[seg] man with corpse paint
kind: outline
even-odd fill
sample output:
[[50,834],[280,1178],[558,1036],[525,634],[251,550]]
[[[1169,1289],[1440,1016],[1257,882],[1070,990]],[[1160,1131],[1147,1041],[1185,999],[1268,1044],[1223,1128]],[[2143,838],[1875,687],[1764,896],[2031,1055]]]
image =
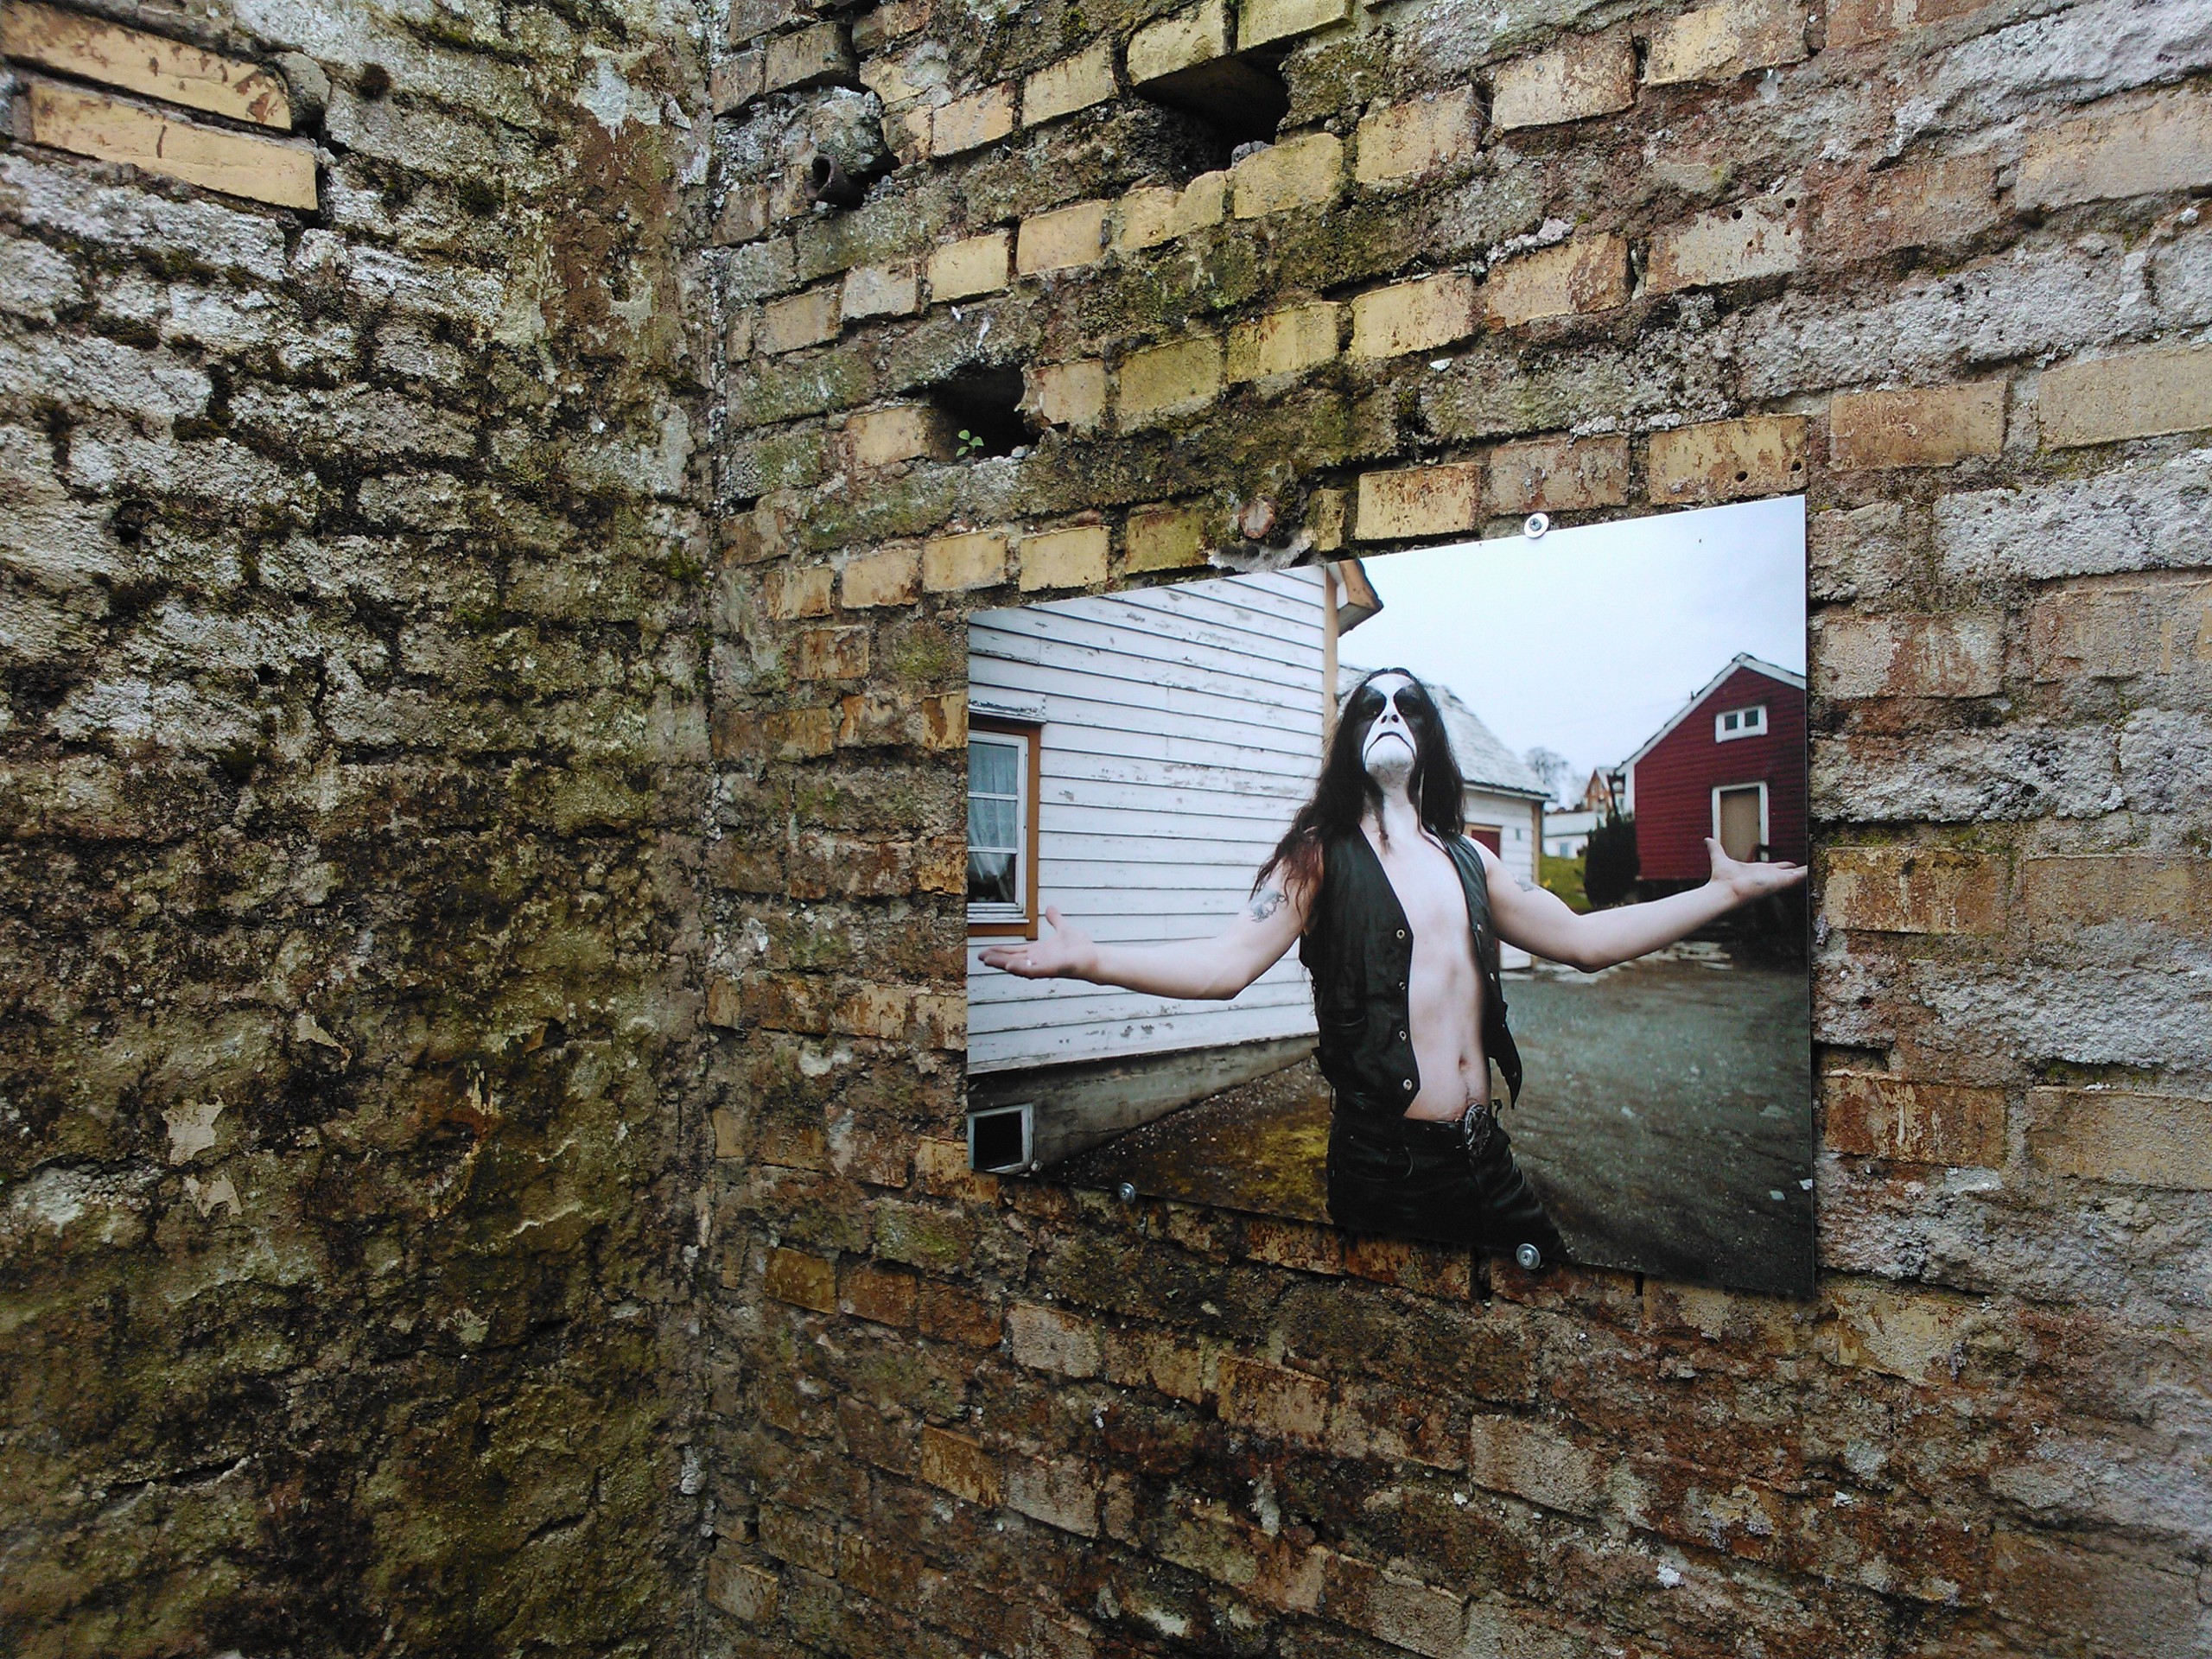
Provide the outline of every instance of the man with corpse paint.
[[1325,1186],[1331,1217],[1344,1229],[1509,1251],[1531,1269],[1565,1258],[1559,1234],[1514,1160],[1491,1094],[1491,1060],[1515,1097],[1522,1080],[1498,976],[1499,942],[1591,972],[1669,945],[1727,912],[1805,880],[1801,865],[1738,862],[1708,838],[1711,878],[1701,888],[1583,915],[1526,878],[1504,880],[1499,859],[1464,835],[1463,779],[1436,709],[1420,680],[1401,668],[1370,673],[1347,697],[1315,791],[1259,873],[1248,906],[1215,938],[1157,946],[1101,945],[1047,907],[1052,934],[1036,943],[985,948],[983,963],[1024,977],[1069,977],[1171,998],[1232,999],[1296,944],[1313,983],[1319,1066],[1334,1092]]

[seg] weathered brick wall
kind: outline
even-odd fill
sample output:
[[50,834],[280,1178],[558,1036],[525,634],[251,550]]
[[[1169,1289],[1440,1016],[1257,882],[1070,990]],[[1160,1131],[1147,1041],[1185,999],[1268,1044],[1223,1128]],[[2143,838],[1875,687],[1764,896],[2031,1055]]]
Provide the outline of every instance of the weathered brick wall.
[[[2212,188],[2212,6],[2110,0],[1722,0],[1706,6],[1334,0],[1000,5],[894,0],[851,16],[740,0],[715,56],[717,245],[705,255],[727,355],[712,440],[720,550],[709,1016],[720,1032],[709,1347],[710,1653],[1551,1655],[2172,1654],[2212,1652],[2212,238],[2190,194]],[[1325,550],[1467,535],[1541,506],[1571,520],[1803,491],[1811,512],[1823,1281],[1804,1306],[1582,1271],[1541,1282],[1433,1251],[1347,1246],[1326,1231],[969,1177],[959,1149],[963,613],[1196,567],[1255,495]],[[1275,143],[1234,162],[1136,87],[1256,44],[1284,48],[1290,108]],[[1020,454],[961,460],[943,384],[1015,368],[1042,431]],[[817,145],[873,183],[863,206],[810,213],[801,170]]]
[[106,33],[83,15],[7,6],[0,143],[0,1649],[18,1655],[683,1653],[699,1596],[696,1507],[680,1443],[690,1405],[686,1250],[700,1237],[688,1155],[698,934],[690,890],[707,753],[700,638],[709,556],[688,475],[707,357],[691,333],[707,118],[699,22],[679,5],[218,3],[99,9],[153,39]]

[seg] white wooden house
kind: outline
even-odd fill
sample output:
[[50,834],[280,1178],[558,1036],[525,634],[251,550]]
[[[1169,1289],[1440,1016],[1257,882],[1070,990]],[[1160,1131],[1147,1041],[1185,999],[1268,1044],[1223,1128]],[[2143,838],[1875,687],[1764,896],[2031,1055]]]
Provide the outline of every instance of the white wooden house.
[[1103,942],[1164,944],[1215,934],[1249,899],[1255,876],[1318,778],[1334,633],[1377,608],[1356,564],[1346,563],[1341,588],[1320,568],[1243,575],[977,614],[970,620],[969,713],[971,791],[968,1066],[970,1112],[1021,1103],[1033,1108],[1032,1161],[1051,1161],[1197,1098],[1281,1068],[1311,1050],[1311,992],[1293,955],[1230,1002],[1179,1001],[1071,981],[1027,981],[981,966],[975,953],[997,938],[1034,936],[1047,904]]

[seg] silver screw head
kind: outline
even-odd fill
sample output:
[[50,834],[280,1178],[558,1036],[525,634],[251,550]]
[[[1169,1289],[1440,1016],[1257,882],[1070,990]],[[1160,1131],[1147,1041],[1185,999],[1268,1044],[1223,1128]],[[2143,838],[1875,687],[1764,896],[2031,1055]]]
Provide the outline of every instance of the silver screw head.
[[1138,1192],[1133,1183],[1124,1181],[1116,1187],[1117,1197],[1125,1204],[1134,1204],[1138,1197]]
[[1524,523],[1524,536],[1532,540],[1542,537],[1551,526],[1548,513],[1539,512],[1529,515]]
[[1526,1271],[1534,1272],[1542,1266],[1542,1257],[1541,1252],[1533,1243],[1522,1243],[1515,1250],[1515,1258],[1520,1268]]

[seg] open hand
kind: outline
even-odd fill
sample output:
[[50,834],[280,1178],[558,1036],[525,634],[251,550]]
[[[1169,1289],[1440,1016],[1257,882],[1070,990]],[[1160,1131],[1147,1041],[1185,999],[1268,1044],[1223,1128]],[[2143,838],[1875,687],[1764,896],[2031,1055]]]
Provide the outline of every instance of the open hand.
[[1090,936],[1065,921],[1056,906],[1046,906],[1044,916],[1052,930],[1050,935],[1033,943],[1017,943],[985,947],[979,955],[982,963],[1026,978],[1085,977],[1096,958],[1096,944]]
[[1805,866],[1787,862],[1746,862],[1729,857],[1718,840],[1708,836],[1705,843],[1709,853],[1713,883],[1727,890],[1734,905],[1741,905],[1785,890],[1803,881],[1808,874]]

